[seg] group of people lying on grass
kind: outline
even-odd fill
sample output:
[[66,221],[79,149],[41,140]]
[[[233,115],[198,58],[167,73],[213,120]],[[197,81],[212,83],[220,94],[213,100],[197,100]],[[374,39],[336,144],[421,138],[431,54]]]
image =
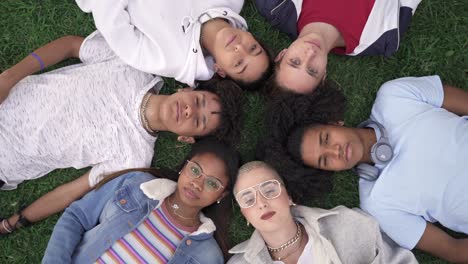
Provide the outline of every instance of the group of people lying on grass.
[[[417,263],[409,249],[418,248],[452,262],[468,262],[468,238],[456,239],[433,223],[437,222],[453,231],[468,234],[468,194],[462,190],[467,181],[463,175],[468,170],[468,92],[443,84],[438,76],[399,79],[385,83],[379,91],[369,119],[355,128],[344,127],[345,97],[325,79],[328,52],[350,55],[392,55],[398,48],[400,39],[420,1],[353,1],[333,0],[273,1],[255,0],[258,10],[272,24],[296,40],[273,59],[273,53],[247,30],[247,23],[239,14],[244,2],[239,0],[181,1],[100,1],[76,0],[81,9],[92,14],[98,30],[87,37],[67,36],[43,46],[0,75],[0,190],[14,190],[22,181],[41,177],[58,168],[92,168],[82,176],[53,190],[9,218],[1,219],[0,234],[5,235],[67,208],[55,227],[43,259],[44,263],[90,262],[223,263],[229,259],[229,263]],[[258,161],[247,163],[238,170],[240,160],[232,145],[240,139],[243,90],[259,90],[270,95],[265,118],[267,133],[258,145]],[[299,206],[325,194],[332,189],[332,171],[353,169],[359,177],[359,195],[363,211],[340,206],[330,210]],[[180,142],[195,143],[185,161],[175,170],[149,169],[154,154],[154,144],[161,131],[176,133]],[[250,239],[229,250],[227,235],[233,196],[245,218],[256,230]],[[170,77],[190,86],[171,95],[158,94],[164,83],[160,77]],[[71,57],[79,58],[81,63],[38,75],[31,74]]]

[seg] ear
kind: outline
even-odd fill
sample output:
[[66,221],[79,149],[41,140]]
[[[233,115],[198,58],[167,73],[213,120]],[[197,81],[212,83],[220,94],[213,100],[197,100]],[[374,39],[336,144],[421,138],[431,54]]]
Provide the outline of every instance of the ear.
[[224,191],[221,195],[217,200],[221,200],[227,196],[230,192],[231,191]]
[[180,136],[179,135],[177,139],[179,142],[183,142],[186,143],[191,144],[195,143],[195,141],[194,137]]
[[287,50],[288,49],[284,49],[280,51],[276,57],[274,61],[275,63],[281,60],[285,54]]
[[343,120],[338,121],[331,122],[328,124],[340,126],[344,126],[344,124],[345,124]]
[[214,68],[217,74],[222,78],[226,78],[226,73],[216,62],[214,65]]
[[190,87],[185,87],[187,88],[181,88],[177,89],[177,92],[182,92],[193,91],[194,89]]

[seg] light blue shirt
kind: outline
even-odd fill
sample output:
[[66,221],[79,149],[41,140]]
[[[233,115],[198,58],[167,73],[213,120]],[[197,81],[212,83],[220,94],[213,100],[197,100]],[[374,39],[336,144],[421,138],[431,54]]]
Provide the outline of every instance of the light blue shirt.
[[380,89],[372,109],[371,119],[380,123],[385,127],[389,141],[394,151],[394,157],[387,165],[379,167],[381,173],[378,179],[372,182],[361,179],[359,185],[361,207],[377,218],[383,231],[399,244],[408,249],[413,249],[422,236],[427,222],[439,222],[446,227],[458,232],[468,233],[468,116],[461,117],[442,108],[444,96],[443,86],[438,76],[403,78],[387,82]]

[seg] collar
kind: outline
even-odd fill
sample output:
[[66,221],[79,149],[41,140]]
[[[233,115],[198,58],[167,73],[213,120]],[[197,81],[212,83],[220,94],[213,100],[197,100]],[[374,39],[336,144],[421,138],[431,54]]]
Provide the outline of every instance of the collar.
[[[140,185],[140,188],[146,196],[150,199],[159,201],[157,208],[161,205],[168,196],[175,192],[177,185],[177,183],[173,181],[168,179],[156,179],[145,182]],[[190,236],[194,236],[199,235],[205,233],[209,234],[213,233],[216,229],[214,222],[209,218],[205,217],[203,213],[200,213],[200,220],[201,224],[198,229],[190,234]]]
[[[320,227],[318,221],[322,218],[340,213],[337,211],[327,210],[319,208],[312,208],[304,206],[296,206],[291,209],[293,217],[303,224],[309,236],[309,239],[313,239],[314,244],[314,248],[321,247],[325,253],[325,257],[334,260],[334,263],[341,263],[331,243],[320,235]],[[234,254],[244,254],[244,258],[250,263],[255,263],[254,260],[259,259],[266,262],[272,262],[261,234],[256,229],[250,239],[243,242],[237,245],[230,250],[229,253]],[[322,244],[318,242],[322,240]],[[315,252],[315,254],[319,254],[319,252]]]

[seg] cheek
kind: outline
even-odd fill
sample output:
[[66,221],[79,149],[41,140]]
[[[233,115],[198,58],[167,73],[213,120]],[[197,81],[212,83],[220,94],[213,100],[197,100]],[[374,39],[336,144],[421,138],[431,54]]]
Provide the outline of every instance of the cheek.
[[241,212],[246,220],[251,223],[255,221],[255,219],[254,215],[255,215],[254,209],[252,206],[251,208],[247,208],[245,209],[241,208]]

